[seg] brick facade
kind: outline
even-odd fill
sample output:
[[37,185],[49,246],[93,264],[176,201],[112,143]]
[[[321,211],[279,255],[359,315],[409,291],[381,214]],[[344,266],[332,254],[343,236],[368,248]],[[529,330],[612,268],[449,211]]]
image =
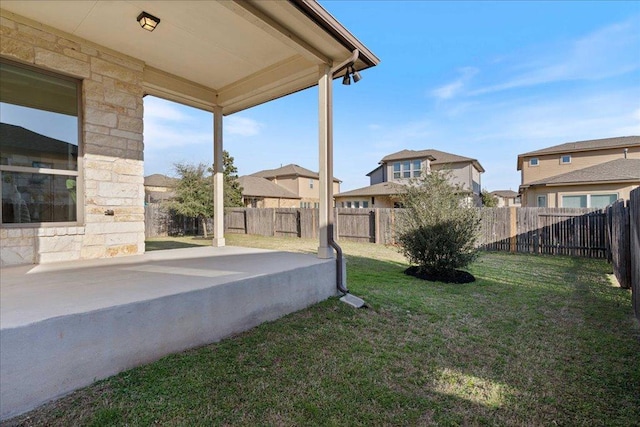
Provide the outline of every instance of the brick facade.
[[[4,226],[0,231],[1,245],[0,252],[2,265],[52,262],[136,254],[144,253],[144,189],[143,166],[143,63],[54,30],[48,30],[39,25],[2,17],[0,21],[0,55],[5,58],[77,78],[81,81],[82,95],[80,120],[82,132],[80,147],[82,158],[79,164],[79,185],[84,191],[78,194],[79,222],[73,226],[52,223],[39,226]],[[105,215],[106,210],[113,210],[114,216]]]

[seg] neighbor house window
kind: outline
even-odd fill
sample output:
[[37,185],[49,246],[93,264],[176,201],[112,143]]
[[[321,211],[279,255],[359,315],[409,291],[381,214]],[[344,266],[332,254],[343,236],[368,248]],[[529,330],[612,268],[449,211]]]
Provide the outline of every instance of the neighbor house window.
[[618,193],[613,193],[611,194],[596,194],[574,195],[566,195],[562,196],[562,206],[569,208],[603,208],[615,202],[618,198]]
[[539,162],[539,159],[537,158],[531,158],[529,161],[529,165],[532,166],[538,166]]
[[569,208],[585,208],[588,206],[587,201],[587,195],[566,195],[562,197],[562,207]]
[[560,158],[560,163],[563,164],[570,164],[571,162],[571,155],[562,155]]
[[352,202],[348,201],[350,202],[346,202],[347,204],[347,206],[345,207],[350,208],[352,207]]
[[541,195],[537,196],[537,207],[547,207],[547,200],[546,195]]
[[363,201],[362,203],[362,207],[364,208],[368,208],[369,206],[369,205],[368,201]]
[[590,207],[595,208],[603,208],[617,201],[618,199],[618,194],[616,193],[614,194],[602,194],[594,195],[596,194],[590,196]]
[[29,67],[2,61],[0,66],[0,170],[2,185],[2,224],[30,223],[73,222],[78,221],[77,198],[82,194],[76,191],[80,186],[78,181],[79,137],[79,81]]
[[359,201],[355,201],[354,203],[353,201],[353,206],[354,208],[358,208],[360,207],[360,203]]
[[312,189],[314,188],[314,181],[313,179],[309,179],[309,188]]
[[396,162],[393,164],[394,178],[395,179],[417,177],[421,175],[421,160],[412,160],[414,161],[408,161]]

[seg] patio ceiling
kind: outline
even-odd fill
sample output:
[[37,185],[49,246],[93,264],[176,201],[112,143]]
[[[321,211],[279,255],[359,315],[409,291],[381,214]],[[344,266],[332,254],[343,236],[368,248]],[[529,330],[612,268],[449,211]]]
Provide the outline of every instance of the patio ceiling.
[[[209,110],[216,105],[222,107],[223,114],[230,114],[318,84],[318,65],[325,63],[330,65],[344,61],[356,47],[362,53],[354,68],[361,70],[375,65],[380,61],[375,56],[314,0],[266,1],[106,1],[89,0],[57,1],[24,1],[2,0],[2,10],[15,14],[140,60],[145,63],[144,84],[149,93]],[[144,10],[162,20],[153,33],[141,29],[135,17]]]

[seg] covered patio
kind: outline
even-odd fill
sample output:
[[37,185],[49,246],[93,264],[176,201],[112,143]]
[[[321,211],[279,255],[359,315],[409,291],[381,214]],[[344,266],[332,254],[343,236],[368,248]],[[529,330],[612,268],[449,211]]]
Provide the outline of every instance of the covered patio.
[[0,335],[2,340],[0,365],[2,414],[3,419],[21,413],[49,400],[127,369],[156,360],[164,355],[213,342],[321,301],[335,294],[335,261],[319,259],[310,255],[234,247],[196,247],[151,252],[131,257],[3,268],[1,285]]
[[[182,349],[205,344],[307,306],[336,294],[336,265],[328,231],[333,221],[333,175],[332,80],[376,65],[379,60],[316,1],[183,1],[179,2],[129,1],[5,1],[0,7],[0,58],[3,68],[3,103],[13,108],[29,108],[70,117],[78,137],[66,140],[24,122],[5,123],[14,134],[66,148],[66,154],[48,154],[31,143],[27,151],[17,138],[14,152],[1,153],[0,172],[14,183],[22,198],[4,198],[2,208],[25,214],[4,216],[0,230],[2,269],[0,349],[1,363],[0,419],[6,419],[91,382]],[[320,229],[317,256],[227,248],[223,232],[223,117],[318,84],[318,148],[320,183]],[[144,254],[143,123],[143,96],[148,94],[213,112],[214,194],[215,214],[212,247]],[[46,182],[58,182],[43,199],[36,199],[29,182]],[[42,90],[20,91],[41,80],[46,82]],[[57,211],[46,220],[32,212],[37,207],[39,213]],[[155,20],[155,30],[146,25],[146,19]]]

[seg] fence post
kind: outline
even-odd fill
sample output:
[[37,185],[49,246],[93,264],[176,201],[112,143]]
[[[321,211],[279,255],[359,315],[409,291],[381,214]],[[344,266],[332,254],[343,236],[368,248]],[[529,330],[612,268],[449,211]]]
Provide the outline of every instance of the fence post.
[[510,252],[514,253],[517,252],[517,207],[510,207],[510,213],[509,217],[510,221]]
[[378,244],[381,243],[380,238],[380,209],[375,207],[374,212],[374,239],[374,243]]

